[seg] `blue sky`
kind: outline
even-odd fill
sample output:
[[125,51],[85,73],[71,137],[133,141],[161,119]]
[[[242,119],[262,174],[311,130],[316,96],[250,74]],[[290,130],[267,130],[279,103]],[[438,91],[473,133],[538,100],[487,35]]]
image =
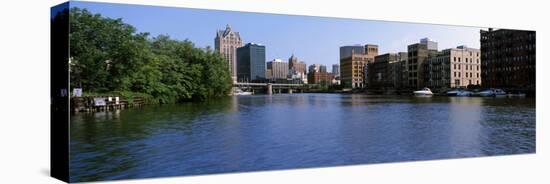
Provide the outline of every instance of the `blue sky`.
[[132,25],[137,28],[138,32],[148,32],[153,36],[164,34],[179,40],[189,39],[199,47],[214,46],[214,41],[216,30],[225,28],[226,24],[230,24],[233,30],[239,32],[245,44],[250,42],[264,44],[266,48],[266,61],[278,58],[286,60],[294,53],[300,60],[304,60],[308,64],[325,64],[331,69],[331,65],[339,63],[339,47],[344,45],[367,44],[379,44],[379,54],[394,52],[406,51],[407,45],[419,42],[420,38],[428,37],[438,42],[439,49],[453,48],[459,45],[466,45],[473,48],[479,48],[479,27],[452,26],[396,22],[302,16],[210,10],[183,8],[176,8],[152,6],[86,2],[71,2],[71,7],[85,8],[94,13],[98,13],[111,18],[121,18],[124,22]]

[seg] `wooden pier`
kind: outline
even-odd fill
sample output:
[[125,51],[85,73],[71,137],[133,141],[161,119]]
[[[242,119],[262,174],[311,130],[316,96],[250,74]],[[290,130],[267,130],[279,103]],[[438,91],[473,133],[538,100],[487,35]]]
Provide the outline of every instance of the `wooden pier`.
[[131,107],[141,106],[145,104],[145,101],[140,97],[133,97],[131,103],[130,103],[128,99],[124,99],[116,96],[95,96],[91,97],[72,97],[70,103],[70,107],[72,112],[93,112],[110,111],[119,109],[123,109]]

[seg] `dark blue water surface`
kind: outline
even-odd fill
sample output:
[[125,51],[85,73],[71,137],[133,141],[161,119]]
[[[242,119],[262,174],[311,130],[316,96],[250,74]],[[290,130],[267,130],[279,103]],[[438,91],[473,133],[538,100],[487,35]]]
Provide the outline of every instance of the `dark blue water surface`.
[[421,98],[398,96],[374,96],[343,94],[287,94],[268,96],[239,96],[205,102],[143,107],[112,112],[72,114],[70,125],[70,172],[71,182],[220,173],[359,164],[469,157],[529,153],[535,153],[535,99],[526,98],[433,97]]

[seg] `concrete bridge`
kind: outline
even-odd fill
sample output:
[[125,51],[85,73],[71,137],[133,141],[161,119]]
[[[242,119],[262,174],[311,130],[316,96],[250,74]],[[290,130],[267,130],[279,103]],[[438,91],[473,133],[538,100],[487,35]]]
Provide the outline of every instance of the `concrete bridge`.
[[281,93],[285,92],[291,94],[295,92],[301,93],[305,90],[306,86],[305,84],[292,84],[270,83],[252,83],[242,82],[238,82],[233,84],[233,87],[237,87],[243,90],[251,91],[251,92],[255,93],[261,91],[265,91],[266,94]]

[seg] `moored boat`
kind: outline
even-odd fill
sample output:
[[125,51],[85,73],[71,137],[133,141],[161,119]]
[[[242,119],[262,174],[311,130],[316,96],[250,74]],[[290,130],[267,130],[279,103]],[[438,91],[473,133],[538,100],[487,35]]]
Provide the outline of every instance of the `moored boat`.
[[446,92],[446,95],[449,96],[457,96],[460,91],[457,89],[452,89],[454,90],[450,90]]
[[239,96],[240,95],[252,95],[252,92],[250,92],[242,91],[241,89],[237,88],[236,87],[233,91],[233,95]]
[[446,95],[449,96],[472,96],[473,94],[473,92],[467,90],[459,89],[455,89],[447,91]]
[[421,97],[429,97],[433,96],[433,94],[431,90],[428,88],[426,87],[421,90],[415,91],[413,92],[414,96]]
[[472,96],[473,94],[473,92],[466,90],[462,90],[456,95],[459,96]]
[[483,97],[502,97],[507,95],[505,91],[501,89],[496,89],[492,88],[490,89],[484,90],[476,94]]

